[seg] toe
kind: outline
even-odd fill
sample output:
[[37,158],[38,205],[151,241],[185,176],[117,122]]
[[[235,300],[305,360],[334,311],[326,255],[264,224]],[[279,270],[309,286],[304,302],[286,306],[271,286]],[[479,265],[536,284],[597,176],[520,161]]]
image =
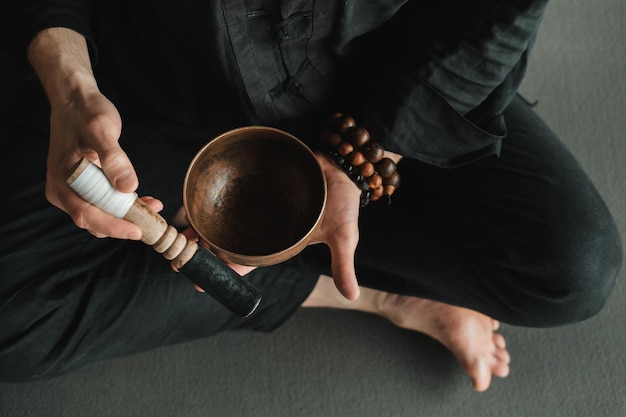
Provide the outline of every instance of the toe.
[[498,362],[501,363],[509,364],[511,360],[511,359],[510,355],[508,351],[504,349],[499,349],[495,352],[495,356]]
[[509,367],[508,363],[502,362],[498,362],[497,364],[492,367],[493,376],[494,375],[495,375],[501,378],[504,378],[508,376],[510,371],[510,367]]
[[484,360],[478,360],[475,364],[468,372],[472,380],[474,390],[480,392],[486,391],[489,387],[491,382],[492,374],[486,361]]
[[498,333],[494,333],[493,336],[493,342],[497,348],[503,349],[506,348],[506,342],[505,337]]

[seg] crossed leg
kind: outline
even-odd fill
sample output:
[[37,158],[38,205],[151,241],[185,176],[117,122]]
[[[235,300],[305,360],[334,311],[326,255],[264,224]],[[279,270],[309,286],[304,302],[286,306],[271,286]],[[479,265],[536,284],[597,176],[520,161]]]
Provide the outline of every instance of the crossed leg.
[[473,310],[416,297],[399,295],[367,288],[361,288],[361,296],[355,301],[346,300],[337,290],[331,278],[322,275],[311,294],[301,306],[306,307],[334,308],[360,311],[375,314],[387,319],[399,327],[423,333],[437,340],[451,351],[470,378],[476,391],[485,391],[490,385],[492,376],[504,377],[508,376],[510,358],[503,335],[495,332],[499,326],[499,322]]

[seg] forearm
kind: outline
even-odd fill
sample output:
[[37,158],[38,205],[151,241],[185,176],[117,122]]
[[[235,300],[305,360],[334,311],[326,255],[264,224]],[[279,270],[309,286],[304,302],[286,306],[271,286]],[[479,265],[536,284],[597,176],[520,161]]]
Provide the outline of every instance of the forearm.
[[38,76],[52,105],[59,103],[69,103],[76,92],[88,90],[98,90],[93,73],[86,41],[82,35],[70,29],[64,28],[50,28],[44,30],[37,35],[30,44],[27,51],[28,60]]
[[7,51],[15,62],[19,70],[25,75],[30,75],[32,70],[26,57],[28,47],[37,35],[48,28],[68,28],[84,35],[90,42],[90,52],[95,55],[95,46],[91,29],[92,0],[2,0],[0,8],[0,31],[3,35],[1,42],[5,43]]

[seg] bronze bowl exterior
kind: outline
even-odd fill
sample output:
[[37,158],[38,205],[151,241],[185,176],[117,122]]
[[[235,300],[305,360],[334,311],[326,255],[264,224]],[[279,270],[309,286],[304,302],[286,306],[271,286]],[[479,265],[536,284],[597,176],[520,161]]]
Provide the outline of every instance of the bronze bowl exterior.
[[326,181],[319,163],[310,149],[296,137],[279,129],[262,126],[247,126],[226,132],[212,140],[199,151],[190,164],[184,182],[183,201],[188,220],[195,231],[213,253],[223,259],[238,264],[250,266],[266,266],[280,263],[296,255],[306,247],[323,217],[327,196]]

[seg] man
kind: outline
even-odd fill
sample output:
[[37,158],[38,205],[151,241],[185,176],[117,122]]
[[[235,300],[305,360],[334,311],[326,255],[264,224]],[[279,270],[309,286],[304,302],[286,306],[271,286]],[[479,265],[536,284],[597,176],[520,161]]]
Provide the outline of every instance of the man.
[[[0,136],[12,160],[2,166],[4,205],[1,219],[0,298],[0,370],[4,380],[20,380],[55,376],[94,361],[206,336],[234,327],[269,331],[283,323],[299,306],[349,308],[382,315],[399,326],[426,333],[451,349],[479,392],[488,388],[493,376],[506,377],[510,360],[503,337],[496,332],[501,321],[515,325],[554,326],[586,319],[603,308],[621,263],[621,247],[615,224],[592,184],[564,146],[516,94],[546,1],[408,2],[259,1],[183,2],[66,2],[12,2],[2,10],[11,43],[5,48],[16,73],[6,76],[14,93],[3,110]],[[320,152],[318,158],[328,182],[328,209],[313,246],[284,264],[258,269],[229,265],[261,289],[264,299],[258,311],[246,320],[235,316],[174,273],[153,250],[134,241],[142,235],[136,226],[103,213],[78,197],[64,182],[71,166],[84,155],[101,166],[116,190],[141,194],[145,202],[183,229],[186,225],[179,214],[182,177],[194,153],[210,138],[230,128],[250,124],[266,124],[289,130],[316,148],[323,121],[335,110],[354,115],[397,163],[403,182],[388,205],[380,201],[359,208],[360,191],[345,173]]]

